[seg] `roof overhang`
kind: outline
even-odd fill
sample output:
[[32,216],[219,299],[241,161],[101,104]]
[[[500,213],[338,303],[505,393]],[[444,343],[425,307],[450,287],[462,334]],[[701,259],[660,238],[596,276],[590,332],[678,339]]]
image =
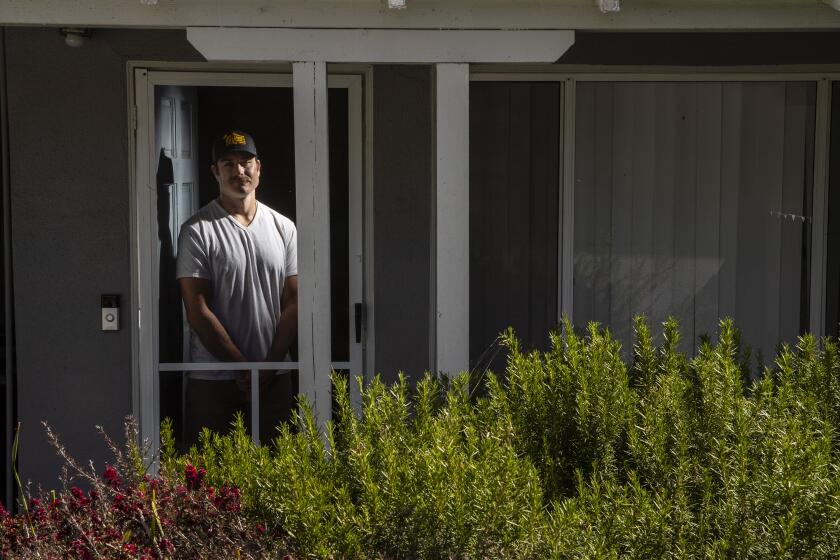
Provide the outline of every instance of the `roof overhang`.
[[48,25],[78,27],[144,27],[181,28],[205,26],[222,27],[334,28],[351,29],[540,29],[613,30],[755,30],[840,29],[840,14],[827,3],[814,0],[635,0],[622,2],[618,12],[602,14],[597,0],[407,0],[405,9],[390,9],[386,0],[160,0],[154,5],[137,0],[0,0],[0,24],[17,25]]

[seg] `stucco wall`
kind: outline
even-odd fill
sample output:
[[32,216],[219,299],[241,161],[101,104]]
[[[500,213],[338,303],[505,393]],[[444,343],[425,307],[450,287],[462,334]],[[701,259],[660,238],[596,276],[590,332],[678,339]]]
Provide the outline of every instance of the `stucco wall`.
[[431,74],[429,66],[376,66],[374,73],[374,225],[376,369],[386,381],[394,381],[400,369],[413,379],[417,379],[429,368],[430,238],[432,193],[431,188]]
[[[130,307],[129,180],[126,81],[126,58],[199,60],[182,32],[98,31],[79,49],[68,48],[56,29],[7,28],[7,44],[12,230],[15,294],[18,410],[22,428],[19,463],[22,478],[54,486],[60,463],[47,445],[40,422],[45,419],[57,430],[73,455],[100,463],[109,456],[93,426],[100,425],[115,436],[121,433],[122,418],[131,412],[131,335],[128,311]],[[121,331],[113,333],[100,332],[100,294],[120,293],[124,310]]]
[[[123,416],[131,413],[130,250],[128,137],[125,65],[127,60],[201,60],[179,31],[98,30],[80,49],[69,49],[55,29],[7,28],[11,191],[17,351],[17,400],[22,429],[19,466],[22,478],[53,487],[61,465],[45,441],[41,420],[54,426],[73,455],[102,464],[109,456],[93,426],[101,425],[111,434],[120,434]],[[388,66],[375,68],[375,216],[377,368],[387,380],[395,379],[398,369],[418,377],[429,365],[429,262],[431,123],[429,66]],[[115,293],[122,295],[123,329],[116,333],[100,332],[100,294]]]
[[840,33],[834,31],[796,32],[770,32],[762,31],[738,33],[710,32],[644,32],[624,33],[582,31],[576,33],[574,45],[558,60],[558,64],[626,65],[721,66],[799,64],[840,64]]

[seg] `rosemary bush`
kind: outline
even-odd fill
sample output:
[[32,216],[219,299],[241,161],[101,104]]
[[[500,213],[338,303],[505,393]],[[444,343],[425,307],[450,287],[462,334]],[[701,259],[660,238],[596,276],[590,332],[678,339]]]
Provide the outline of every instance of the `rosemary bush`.
[[618,342],[596,325],[576,333],[568,322],[553,336],[547,352],[525,352],[511,331],[501,336],[509,355],[506,376],[487,375],[485,388],[471,395],[466,375],[447,382],[428,376],[412,388],[403,377],[391,387],[375,380],[364,389],[361,415],[349,405],[346,381],[334,379],[338,415],[323,434],[305,402],[291,426],[283,425],[270,445],[254,447],[240,418],[226,435],[204,432],[198,445],[182,456],[176,452],[168,422],[162,428],[161,478],[176,481],[186,472],[206,472],[203,485],[241,489],[241,511],[228,522],[274,536],[253,553],[290,547],[294,558],[616,558],[838,559],[840,548],[840,354],[837,340],[802,336],[795,347],[781,346],[773,366],[751,372],[733,323],[723,320],[716,341],[704,341],[693,359],[681,354],[677,324],[667,321],[657,342],[642,318],[636,320],[632,363],[624,364]]

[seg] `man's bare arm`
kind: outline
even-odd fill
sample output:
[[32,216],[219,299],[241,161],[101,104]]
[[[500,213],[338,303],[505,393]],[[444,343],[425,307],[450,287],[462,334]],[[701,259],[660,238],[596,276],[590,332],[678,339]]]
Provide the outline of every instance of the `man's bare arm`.
[[298,276],[292,276],[286,278],[284,282],[281,303],[281,315],[275,333],[271,348],[266,358],[266,361],[283,361],[296,336],[298,321]]
[[188,321],[206,349],[221,362],[243,362],[247,360],[234,343],[216,315],[210,310],[209,305],[212,298],[212,286],[208,279],[187,277],[178,279],[182,296],[186,309]]

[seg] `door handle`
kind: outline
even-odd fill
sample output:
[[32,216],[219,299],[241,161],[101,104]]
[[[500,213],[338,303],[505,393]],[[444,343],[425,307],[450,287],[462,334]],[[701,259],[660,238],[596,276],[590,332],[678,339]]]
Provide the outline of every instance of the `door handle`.
[[362,303],[355,303],[354,306],[355,332],[355,341],[357,344],[361,343],[362,319],[363,312],[363,308]]

